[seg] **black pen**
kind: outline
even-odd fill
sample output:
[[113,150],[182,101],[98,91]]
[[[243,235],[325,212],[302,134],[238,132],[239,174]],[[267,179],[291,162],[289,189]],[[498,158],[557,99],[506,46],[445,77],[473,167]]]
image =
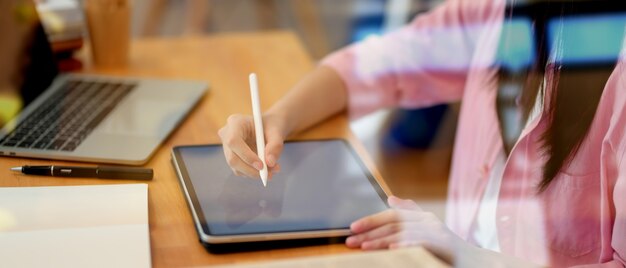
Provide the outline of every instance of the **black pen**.
[[140,180],[150,180],[153,176],[153,170],[144,168],[116,167],[109,166],[87,167],[63,166],[25,166],[21,167],[14,167],[10,170],[21,172],[24,174],[33,175],[63,177],[89,177],[107,179],[117,179]]

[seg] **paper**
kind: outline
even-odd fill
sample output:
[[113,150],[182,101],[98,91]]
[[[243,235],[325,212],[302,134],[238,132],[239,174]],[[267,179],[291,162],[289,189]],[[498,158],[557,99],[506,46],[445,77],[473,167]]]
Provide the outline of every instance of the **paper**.
[[22,187],[0,188],[0,258],[2,266],[9,267],[151,267],[147,201],[147,184],[126,184],[118,185],[40,187]]
[[413,247],[393,250],[370,251],[366,252],[342,254],[343,255],[329,255],[317,257],[311,257],[301,258],[271,262],[220,266],[216,267],[229,268],[325,268],[367,267],[387,267],[402,268],[429,267],[435,268],[442,267],[451,267],[441,261],[424,249],[420,247]]

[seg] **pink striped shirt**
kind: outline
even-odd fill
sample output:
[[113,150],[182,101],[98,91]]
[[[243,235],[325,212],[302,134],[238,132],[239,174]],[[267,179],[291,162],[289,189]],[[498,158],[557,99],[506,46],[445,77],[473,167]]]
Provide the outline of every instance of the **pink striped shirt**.
[[[413,20],[409,25],[395,32],[350,46],[327,57],[321,64],[334,68],[340,75],[349,89],[349,115],[354,118],[384,107],[418,108],[446,102],[462,101],[451,172],[446,224],[457,234],[467,240],[472,231],[477,209],[498,153],[503,147],[495,104],[497,85],[493,78],[497,71],[489,67],[493,64],[504,16],[505,0],[449,0],[438,8]],[[505,164],[496,213],[497,236],[502,253],[515,256],[541,264],[556,266],[590,265],[623,268],[626,264],[626,163],[625,159],[626,147],[626,72],[624,63],[621,59],[607,82],[591,127],[579,150],[569,165],[564,166],[546,190],[538,195],[536,186],[542,178],[542,168],[546,159],[540,150],[540,135],[546,130],[548,122],[544,111],[524,129]],[[548,103],[551,94],[546,94],[544,101]]]

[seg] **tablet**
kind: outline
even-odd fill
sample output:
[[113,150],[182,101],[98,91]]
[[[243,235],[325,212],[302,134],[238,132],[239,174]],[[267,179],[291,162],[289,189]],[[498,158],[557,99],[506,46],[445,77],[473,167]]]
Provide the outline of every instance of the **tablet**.
[[354,220],[388,209],[386,194],[358,157],[352,147],[345,140],[317,140],[309,141],[286,142],[279,162],[282,170],[269,180],[266,188],[259,179],[235,176],[225,159],[221,145],[182,146],[173,148],[172,159],[201,241],[207,245],[283,240],[341,237],[350,235],[349,226]]

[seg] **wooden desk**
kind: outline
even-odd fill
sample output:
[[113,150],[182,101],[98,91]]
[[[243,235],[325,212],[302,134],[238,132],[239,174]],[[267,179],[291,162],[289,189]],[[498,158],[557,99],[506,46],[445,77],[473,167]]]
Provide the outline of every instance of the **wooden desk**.
[[[347,248],[342,244],[219,255],[209,254],[199,243],[187,206],[170,162],[170,150],[175,145],[218,143],[217,130],[224,125],[229,114],[238,113],[251,114],[247,76],[251,71],[259,74],[262,107],[266,110],[306,73],[313,68],[314,64],[297,38],[289,32],[267,32],[265,33],[231,34],[203,37],[168,39],[141,39],[133,42],[131,63],[127,68],[109,69],[98,69],[87,62],[84,72],[91,73],[130,76],[201,80],[211,83],[209,92],[183,123],[158,150],[152,159],[145,166],[155,169],[155,179],[149,183],[149,217],[152,259],[154,267],[189,266],[272,260],[283,258],[347,252]],[[15,158],[0,158],[0,186],[39,186],[138,183],[133,181],[86,179],[68,179],[17,175],[8,171],[9,167],[29,164],[36,165],[63,164],[62,161],[39,160]],[[341,115],[294,137],[298,139],[340,137],[348,139],[354,146],[378,179],[382,181],[365,151],[349,130],[346,117]],[[388,188],[382,184],[388,193]]]

